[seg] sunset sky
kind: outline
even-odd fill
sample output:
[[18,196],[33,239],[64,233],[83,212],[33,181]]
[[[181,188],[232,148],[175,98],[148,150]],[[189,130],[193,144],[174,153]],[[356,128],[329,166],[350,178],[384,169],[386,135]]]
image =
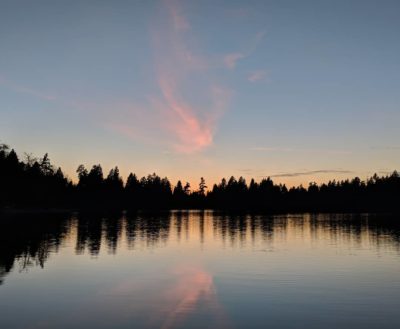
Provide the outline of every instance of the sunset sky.
[[231,175],[259,179],[270,175],[274,181],[293,185],[359,176],[364,179],[376,172],[383,175],[400,167],[400,1],[377,0],[255,1],[174,1],[84,1],[0,0],[0,142],[14,147],[22,158],[24,151],[41,157],[47,151],[53,163],[63,168],[70,178],[76,179],[75,169],[82,163],[88,167],[101,162],[106,175],[112,166],[118,165],[124,178],[131,171],[141,176],[154,172],[170,178],[173,183],[180,179],[196,184],[203,175],[209,185]]

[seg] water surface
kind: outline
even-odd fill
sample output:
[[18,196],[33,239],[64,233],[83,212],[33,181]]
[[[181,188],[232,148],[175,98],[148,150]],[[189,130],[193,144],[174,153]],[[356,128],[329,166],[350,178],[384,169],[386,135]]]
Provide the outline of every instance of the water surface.
[[318,214],[266,216],[238,215],[223,215],[208,211],[175,211],[166,214],[66,215],[29,215],[0,218],[0,328],[270,328],[400,328],[400,218],[386,215],[336,215]]

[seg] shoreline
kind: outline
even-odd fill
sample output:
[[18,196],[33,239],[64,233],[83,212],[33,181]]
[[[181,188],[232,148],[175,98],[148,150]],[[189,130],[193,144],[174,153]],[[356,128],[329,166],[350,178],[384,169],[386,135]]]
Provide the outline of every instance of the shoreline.
[[318,214],[386,214],[396,215],[400,213],[396,211],[366,210],[333,210],[329,211],[325,210],[299,210],[277,211],[273,211],[249,209],[230,209],[208,208],[200,209],[202,208],[182,208],[160,209],[98,209],[88,208],[84,209],[74,208],[6,208],[4,209],[0,209],[0,215],[19,215],[42,214],[67,214],[71,215],[78,214],[115,214],[117,213],[122,215],[135,213],[150,214],[159,214],[175,212],[212,212],[218,214],[242,214],[265,215],[271,215]]

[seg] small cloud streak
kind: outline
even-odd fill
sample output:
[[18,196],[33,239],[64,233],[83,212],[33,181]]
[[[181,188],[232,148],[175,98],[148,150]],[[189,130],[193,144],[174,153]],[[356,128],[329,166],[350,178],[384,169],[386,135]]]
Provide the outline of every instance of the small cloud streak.
[[259,31],[255,36],[251,42],[249,46],[245,51],[239,52],[230,53],[224,56],[223,62],[228,69],[234,69],[239,61],[248,57],[253,54],[264,37],[266,33],[265,31]]
[[253,82],[253,83],[256,82],[263,80],[266,78],[266,72],[263,70],[257,70],[252,72],[247,76],[248,81]]
[[237,169],[237,171],[244,175],[260,175],[260,173],[264,172],[264,170],[258,169],[244,168],[240,168],[242,169]]
[[345,170],[336,170],[325,169],[321,170],[317,170],[300,172],[281,173],[268,176],[270,177],[291,177],[306,176],[318,174],[349,174],[353,173],[353,171]]
[[306,176],[318,174],[349,174],[354,173],[353,171],[338,169],[325,169],[308,171],[296,172],[288,172],[278,173],[270,175],[265,175],[265,170],[259,169],[244,168],[242,169],[237,169],[238,172],[240,172],[245,175],[251,175],[256,176],[260,178],[271,177],[293,177]]
[[246,57],[246,55],[241,53],[232,53],[225,56],[224,59],[225,66],[230,69],[234,69],[236,66],[238,61]]

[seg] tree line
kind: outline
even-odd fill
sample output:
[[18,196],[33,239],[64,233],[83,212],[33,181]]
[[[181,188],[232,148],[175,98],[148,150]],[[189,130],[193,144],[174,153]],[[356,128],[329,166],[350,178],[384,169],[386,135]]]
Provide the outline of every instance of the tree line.
[[396,170],[388,175],[380,176],[376,174],[364,181],[357,177],[352,179],[330,181],[322,184],[310,183],[308,187],[299,186],[288,188],[283,184],[275,184],[270,177],[264,178],[257,183],[253,178],[248,184],[243,177],[225,179],[209,188],[202,176],[199,185],[193,188],[190,184],[179,181],[174,187],[167,177],[162,178],[154,173],[140,178],[131,172],[124,183],[117,166],[104,175],[101,164],[93,165],[90,169],[81,164],[77,169],[78,182],[74,183],[64,175],[62,169],[51,164],[48,153],[41,158],[36,158],[27,153],[21,161],[16,152],[4,144],[0,144],[0,208],[47,208],[100,210],[177,209],[203,209],[208,208],[226,210],[255,210],[272,212],[317,211],[329,212],[366,211],[400,211],[400,176]]

